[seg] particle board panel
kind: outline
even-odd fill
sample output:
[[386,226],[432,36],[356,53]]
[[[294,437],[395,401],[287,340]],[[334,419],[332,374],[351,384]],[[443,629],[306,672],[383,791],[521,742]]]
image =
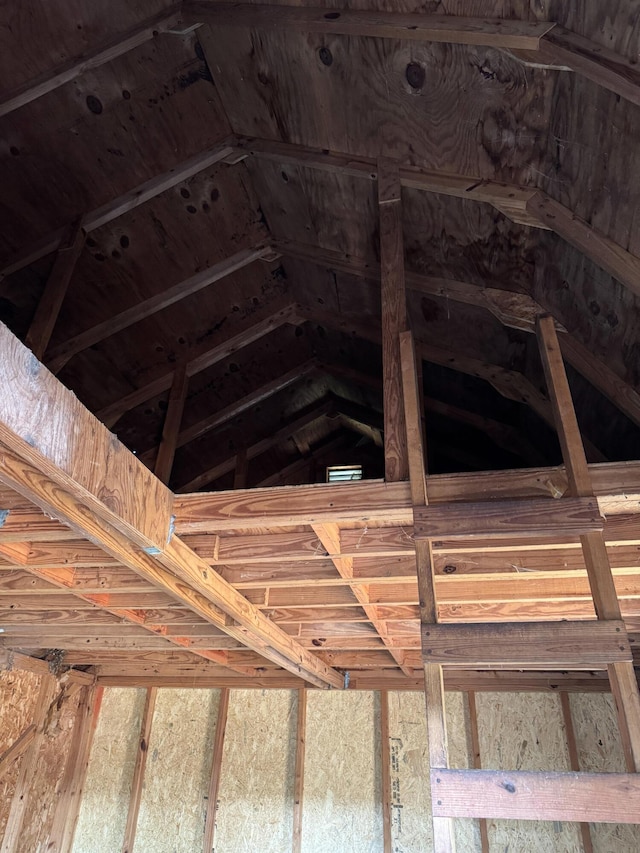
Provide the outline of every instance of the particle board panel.
[[219,695],[219,691],[196,689],[166,689],[158,693],[149,747],[144,788],[141,801],[135,850],[147,853],[165,853],[169,848],[175,853],[189,853],[202,847],[206,806],[206,794],[208,790]]
[[140,689],[105,688],[90,757],[73,848],[73,853],[102,853],[107,850],[118,850],[122,846],[139,735],[141,719],[145,698],[145,691]]
[[378,732],[379,720],[379,706],[375,694],[368,693],[310,692],[308,696],[307,717],[307,735],[304,780],[304,805],[302,831],[302,853],[323,853],[328,850],[348,850],[352,853],[383,853],[380,757]]
[[[32,672],[18,670],[4,670],[0,672],[0,754],[8,748],[32,722],[42,677]],[[19,771],[20,759],[16,759],[0,778],[0,839],[3,836]]]
[[[480,750],[483,769],[501,769],[534,771],[549,770],[565,771],[570,769],[559,696],[537,693],[526,694],[518,693],[477,693],[476,697]],[[577,824],[562,822],[513,821],[488,819],[487,824],[491,849],[534,850],[538,853],[580,853],[581,847]]]
[[[597,696],[586,694],[576,694],[569,697],[576,739],[580,769],[586,772],[604,772],[625,773],[626,769],[618,727],[614,702],[610,693]],[[600,823],[589,825],[595,852],[615,851],[619,853],[635,853],[640,843],[640,826],[630,824],[607,824]]]
[[293,827],[294,770],[297,708],[297,696],[295,691],[273,690],[231,690],[223,754],[215,842],[215,849],[235,853],[253,853],[257,850],[266,853],[280,853],[291,848]]

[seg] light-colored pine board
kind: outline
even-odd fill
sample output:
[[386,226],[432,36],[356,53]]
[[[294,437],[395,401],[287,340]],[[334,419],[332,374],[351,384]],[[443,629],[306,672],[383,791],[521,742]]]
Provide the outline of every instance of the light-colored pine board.
[[207,796],[207,803],[203,847],[204,853],[211,853],[215,848],[215,833],[219,791],[221,779],[224,743],[229,705],[229,688],[222,688],[220,692],[212,757],[211,774]]

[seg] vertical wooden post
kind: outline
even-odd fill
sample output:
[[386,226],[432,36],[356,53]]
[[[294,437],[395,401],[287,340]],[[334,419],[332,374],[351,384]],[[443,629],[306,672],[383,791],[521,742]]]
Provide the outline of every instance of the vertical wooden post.
[[[420,407],[420,396],[418,386],[414,344],[411,332],[403,332],[399,336],[402,383],[406,428],[411,498],[413,507],[428,505],[428,498]],[[448,765],[448,743],[446,725],[443,671],[439,664],[424,663],[425,692],[429,756],[431,769],[446,769]],[[415,542],[421,623],[422,643],[428,642],[429,626],[438,622],[438,616],[435,592],[433,555],[430,540],[425,539]],[[454,853],[455,843],[452,818],[433,817],[434,853]],[[436,792],[432,790],[432,802],[436,797]]]
[[[480,749],[477,716],[477,711],[475,695],[474,691],[468,691],[467,695],[469,711],[469,719],[472,751],[473,755],[473,765],[474,769],[482,769],[482,765]],[[489,853],[489,842],[487,820],[482,817],[479,822],[481,841],[481,849],[482,853]]]
[[388,693],[385,689],[380,694],[380,736],[381,758],[382,793],[383,841],[383,853],[392,853],[391,816],[391,777],[389,741],[389,716]]
[[64,775],[58,793],[58,801],[48,842],[48,848],[59,853],[71,853],[80,807],[84,784],[89,763],[91,748],[98,720],[103,692],[103,688],[93,685],[82,688],[83,694],[78,707],[73,733],[73,740],[68,757]]
[[[560,696],[563,718],[565,726],[566,738],[570,761],[570,767],[572,771],[580,772],[580,766],[577,745],[571,712],[569,696],[566,691],[561,691]],[[593,848],[589,823],[580,822],[580,830],[582,843],[583,853],[593,853]]]
[[163,428],[163,433],[154,468],[154,474],[167,485],[169,481],[175,455],[177,441],[183,414],[188,388],[188,377],[186,371],[186,364],[184,363],[175,370],[169,397],[168,407]]
[[248,464],[248,456],[246,446],[238,450],[236,454],[236,460],[234,476],[234,489],[243,489],[247,488]]
[[294,785],[293,843],[292,848],[292,853],[301,853],[302,845],[302,828],[303,810],[305,753],[306,739],[306,724],[307,692],[305,688],[298,690],[297,728]]
[[30,802],[31,784],[36,771],[39,752],[44,739],[48,713],[56,693],[58,685],[53,676],[43,675],[40,686],[33,721],[36,727],[36,734],[29,747],[23,755],[4,835],[0,849],[0,853],[15,853],[18,849],[25,817],[28,811]]
[[[537,331],[539,346],[546,379],[553,407],[558,435],[566,468],[570,494],[574,497],[589,497],[594,495],[593,487],[553,318],[548,315],[537,319]],[[618,720],[627,768],[631,772],[640,772],[640,696],[632,662],[609,664],[608,673],[618,715]],[[580,537],[584,557],[596,613],[599,619],[621,620],[621,613],[604,537],[601,532],[592,532]]]
[[383,158],[378,161],[378,194],[380,225],[381,296],[382,320],[383,392],[384,428],[385,479],[390,482],[408,479],[409,474],[407,457],[405,418],[402,401],[402,388],[399,347],[399,334],[407,329],[402,222],[401,189],[398,164]]
[[203,849],[204,853],[212,853],[214,845],[218,797],[220,783],[224,741],[228,714],[229,700],[229,688],[221,688],[215,736],[213,748],[212,765],[210,781],[208,792]]
[[68,229],[60,245],[51,271],[25,339],[26,345],[31,349],[38,359],[42,361],[49,342],[78,259],[85,244],[86,234],[82,228],[82,218],[78,218]]
[[157,695],[157,687],[147,688],[145,704],[142,717],[140,734],[131,788],[130,798],[122,850],[122,853],[132,853],[134,846],[146,767],[149,743]]

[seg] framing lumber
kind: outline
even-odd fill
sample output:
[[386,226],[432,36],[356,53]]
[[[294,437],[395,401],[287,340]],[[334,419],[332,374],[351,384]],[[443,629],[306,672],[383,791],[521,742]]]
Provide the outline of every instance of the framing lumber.
[[[538,338],[543,366],[556,418],[558,434],[568,475],[569,493],[575,497],[591,497],[594,492],[569,386],[554,325],[550,317],[546,316],[538,319]],[[608,669],[609,676],[618,714],[618,721],[628,770],[640,772],[640,696],[632,662],[612,662]],[[621,613],[603,534],[595,532],[585,534],[580,538],[597,617],[601,620],[619,620]]]
[[378,202],[380,233],[383,390],[385,481],[390,482],[405,480],[409,477],[406,442],[406,431],[402,398],[399,340],[399,334],[407,328],[406,299],[404,275],[404,248],[403,243],[401,190],[398,166],[392,160],[380,159],[377,164],[378,182]]
[[637,774],[504,771],[474,770],[436,770],[431,773],[432,790],[437,792],[433,802],[434,815],[439,816],[478,818],[496,818],[514,820],[534,820],[588,822],[637,823],[640,806],[640,778]]
[[41,361],[46,350],[61,308],[78,259],[85,245],[86,234],[82,226],[82,217],[79,217],[67,230],[58,248],[55,260],[25,339],[26,346],[30,348],[36,357]]
[[218,262],[154,296],[149,298],[79,334],[54,348],[46,360],[47,366],[53,373],[58,373],[73,356],[94,345],[192,295],[263,257],[266,251],[264,246],[240,250],[228,258]]
[[157,695],[157,687],[148,687],[146,691],[145,703],[142,716],[140,733],[132,782],[123,843],[122,848],[122,853],[132,853],[134,846],[145,775],[149,744]]
[[83,55],[77,56],[58,66],[30,80],[11,91],[0,95],[0,118],[69,82],[88,71],[99,67],[136,48],[157,37],[159,33],[167,32],[175,27],[181,19],[179,8],[173,7],[127,31],[116,35],[96,49]]
[[228,716],[229,698],[229,687],[221,688],[219,700],[215,735],[213,747],[211,772],[207,798],[207,805],[204,834],[203,853],[210,853],[214,850],[218,797],[221,777],[224,743]]
[[[86,213],[83,218],[83,230],[88,233],[112,221],[127,212],[143,204],[203,170],[226,159],[234,150],[229,143],[234,140],[226,139],[218,142],[210,148],[174,166],[162,174],[152,178],[91,212]],[[32,264],[41,258],[56,251],[65,235],[67,225],[51,232],[27,248],[6,261],[0,267],[0,275],[5,277]]]
[[172,385],[169,396],[168,408],[166,413],[161,440],[154,467],[154,473],[163,483],[168,484],[170,477],[176,450],[176,444],[188,392],[188,378],[184,363],[175,370]]
[[302,853],[302,833],[304,786],[304,775],[306,743],[307,691],[303,688],[298,690],[295,764],[294,775],[294,797],[292,853]]
[[34,739],[36,732],[36,726],[33,724],[29,724],[14,742],[0,754],[0,779],[13,763],[16,760],[24,753]]
[[280,5],[231,4],[218,2],[188,2],[183,7],[184,12],[216,26],[235,26],[256,29],[274,29],[331,34],[490,46],[500,48],[537,49],[541,38],[556,25],[552,22],[529,22],[513,20],[373,11],[369,10],[336,9],[327,7],[295,7]]
[[[580,772],[579,756],[572,715],[569,694],[565,691],[561,691],[560,696],[562,715],[565,728],[565,735],[570,761],[570,769],[575,772]],[[580,822],[580,830],[583,853],[593,853],[593,847],[589,822]]]
[[[343,679],[275,625],[175,536],[171,537],[169,501],[154,507],[154,497],[169,494],[132,454],[113,441],[113,437],[48,373],[5,327],[0,327],[0,349],[9,377],[0,405],[0,479],[52,516],[72,525],[77,531],[156,586],[169,593],[228,634],[316,685],[343,687]],[[122,498],[117,506],[109,507],[99,499],[108,483],[107,469],[110,463],[113,469],[108,473]],[[150,531],[162,530],[162,535],[150,540],[134,523],[138,520]],[[87,445],[95,452],[88,466]],[[149,518],[139,510],[155,510]]]
[[[469,717],[469,725],[472,755],[472,763],[474,769],[482,769],[481,753],[480,748],[477,713],[477,708],[475,692],[470,690],[466,693],[467,698]],[[490,853],[487,819],[481,818],[479,821],[479,825],[481,844],[481,853]],[[594,853],[585,849],[582,853]],[[568,696],[568,694],[564,693],[562,695]]]
[[[294,310],[295,306],[291,303],[278,303],[274,305],[269,304],[249,318],[233,327],[230,332],[226,330],[218,337],[215,345],[206,344],[189,352],[185,359],[187,376],[191,377],[221,361],[239,349],[252,343],[285,324],[298,322]],[[156,378],[97,412],[96,416],[110,428],[128,411],[168,389],[172,383],[173,370],[166,366],[161,371]]]
[[529,667],[548,671],[586,668],[591,669],[605,668],[612,662],[632,661],[632,656],[623,621],[588,620],[583,622],[524,622],[493,624],[465,624],[461,623],[433,625],[423,624],[422,629],[424,659],[442,665],[472,667],[479,669],[501,666],[522,669]]
[[393,853],[391,826],[391,808],[392,802],[390,756],[388,691],[380,691],[380,730],[382,807],[383,829],[383,853]]

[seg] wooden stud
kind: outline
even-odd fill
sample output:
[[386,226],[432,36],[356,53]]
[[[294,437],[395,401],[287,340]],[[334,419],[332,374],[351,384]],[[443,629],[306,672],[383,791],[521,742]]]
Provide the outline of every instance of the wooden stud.
[[71,853],[89,761],[92,743],[97,725],[102,698],[103,688],[93,685],[82,688],[83,694],[78,707],[73,732],[73,739],[68,757],[64,775],[58,792],[58,800],[48,841],[49,848],[59,853]]
[[383,840],[383,853],[392,853],[393,849],[391,826],[391,807],[392,801],[390,755],[389,720],[388,692],[384,690],[379,692],[380,700],[380,738],[381,760],[382,796]]
[[184,363],[175,370],[172,386],[169,396],[169,401],[164,423],[162,437],[154,468],[155,475],[166,485],[169,481],[176,450],[176,445],[187,397],[189,380],[186,372],[186,368]]
[[385,478],[388,483],[408,479],[405,418],[402,403],[401,372],[398,339],[399,334],[407,328],[402,220],[401,192],[398,165],[392,161],[382,158],[378,163],[378,198],[380,225],[382,332],[385,469]]
[[[557,429],[567,473],[570,494],[575,497],[591,497],[594,492],[559,344],[553,321],[548,315],[538,319],[538,337],[541,356],[557,424]],[[618,714],[618,719],[627,767],[631,771],[640,772],[640,696],[632,662],[618,662],[610,664],[608,672]],[[600,620],[619,620],[621,613],[603,533],[593,532],[580,537],[596,613]]]
[[38,359],[42,360],[48,345],[78,259],[85,245],[86,235],[81,216],[70,225],[58,249],[55,260],[25,339],[26,344]]
[[0,754],[0,778],[25,751],[34,739],[36,732],[36,728],[33,723],[25,728],[16,740]]
[[294,801],[293,824],[293,836],[292,853],[301,853],[302,847],[303,804],[304,794],[304,774],[306,739],[306,727],[307,693],[306,689],[299,689],[298,694],[295,768],[294,775]]
[[211,773],[207,797],[207,809],[204,834],[203,853],[211,853],[214,849],[218,798],[221,775],[224,743],[230,695],[229,688],[223,687],[220,691],[216,728],[213,749]]
[[158,688],[149,687],[146,692],[145,703],[142,717],[140,734],[130,793],[129,804],[122,848],[122,853],[133,853],[139,812],[141,802],[148,752]]
[[243,446],[237,453],[235,458],[236,460],[234,475],[234,489],[247,489],[248,457],[247,448]]
[[[482,769],[481,755],[479,737],[476,699],[474,690],[466,693],[468,703],[470,736],[471,736],[472,762],[474,769]],[[481,853],[490,853],[489,843],[488,827],[486,819],[482,818],[479,821],[479,826],[481,842]],[[592,851],[584,851],[584,853],[592,853]]]
[[[565,730],[566,739],[570,762],[570,767],[572,771],[580,772],[580,765],[577,744],[572,716],[569,696],[566,691],[561,691],[560,696],[561,706]],[[593,848],[589,823],[587,822],[580,822],[580,830],[583,853],[593,853]]]

